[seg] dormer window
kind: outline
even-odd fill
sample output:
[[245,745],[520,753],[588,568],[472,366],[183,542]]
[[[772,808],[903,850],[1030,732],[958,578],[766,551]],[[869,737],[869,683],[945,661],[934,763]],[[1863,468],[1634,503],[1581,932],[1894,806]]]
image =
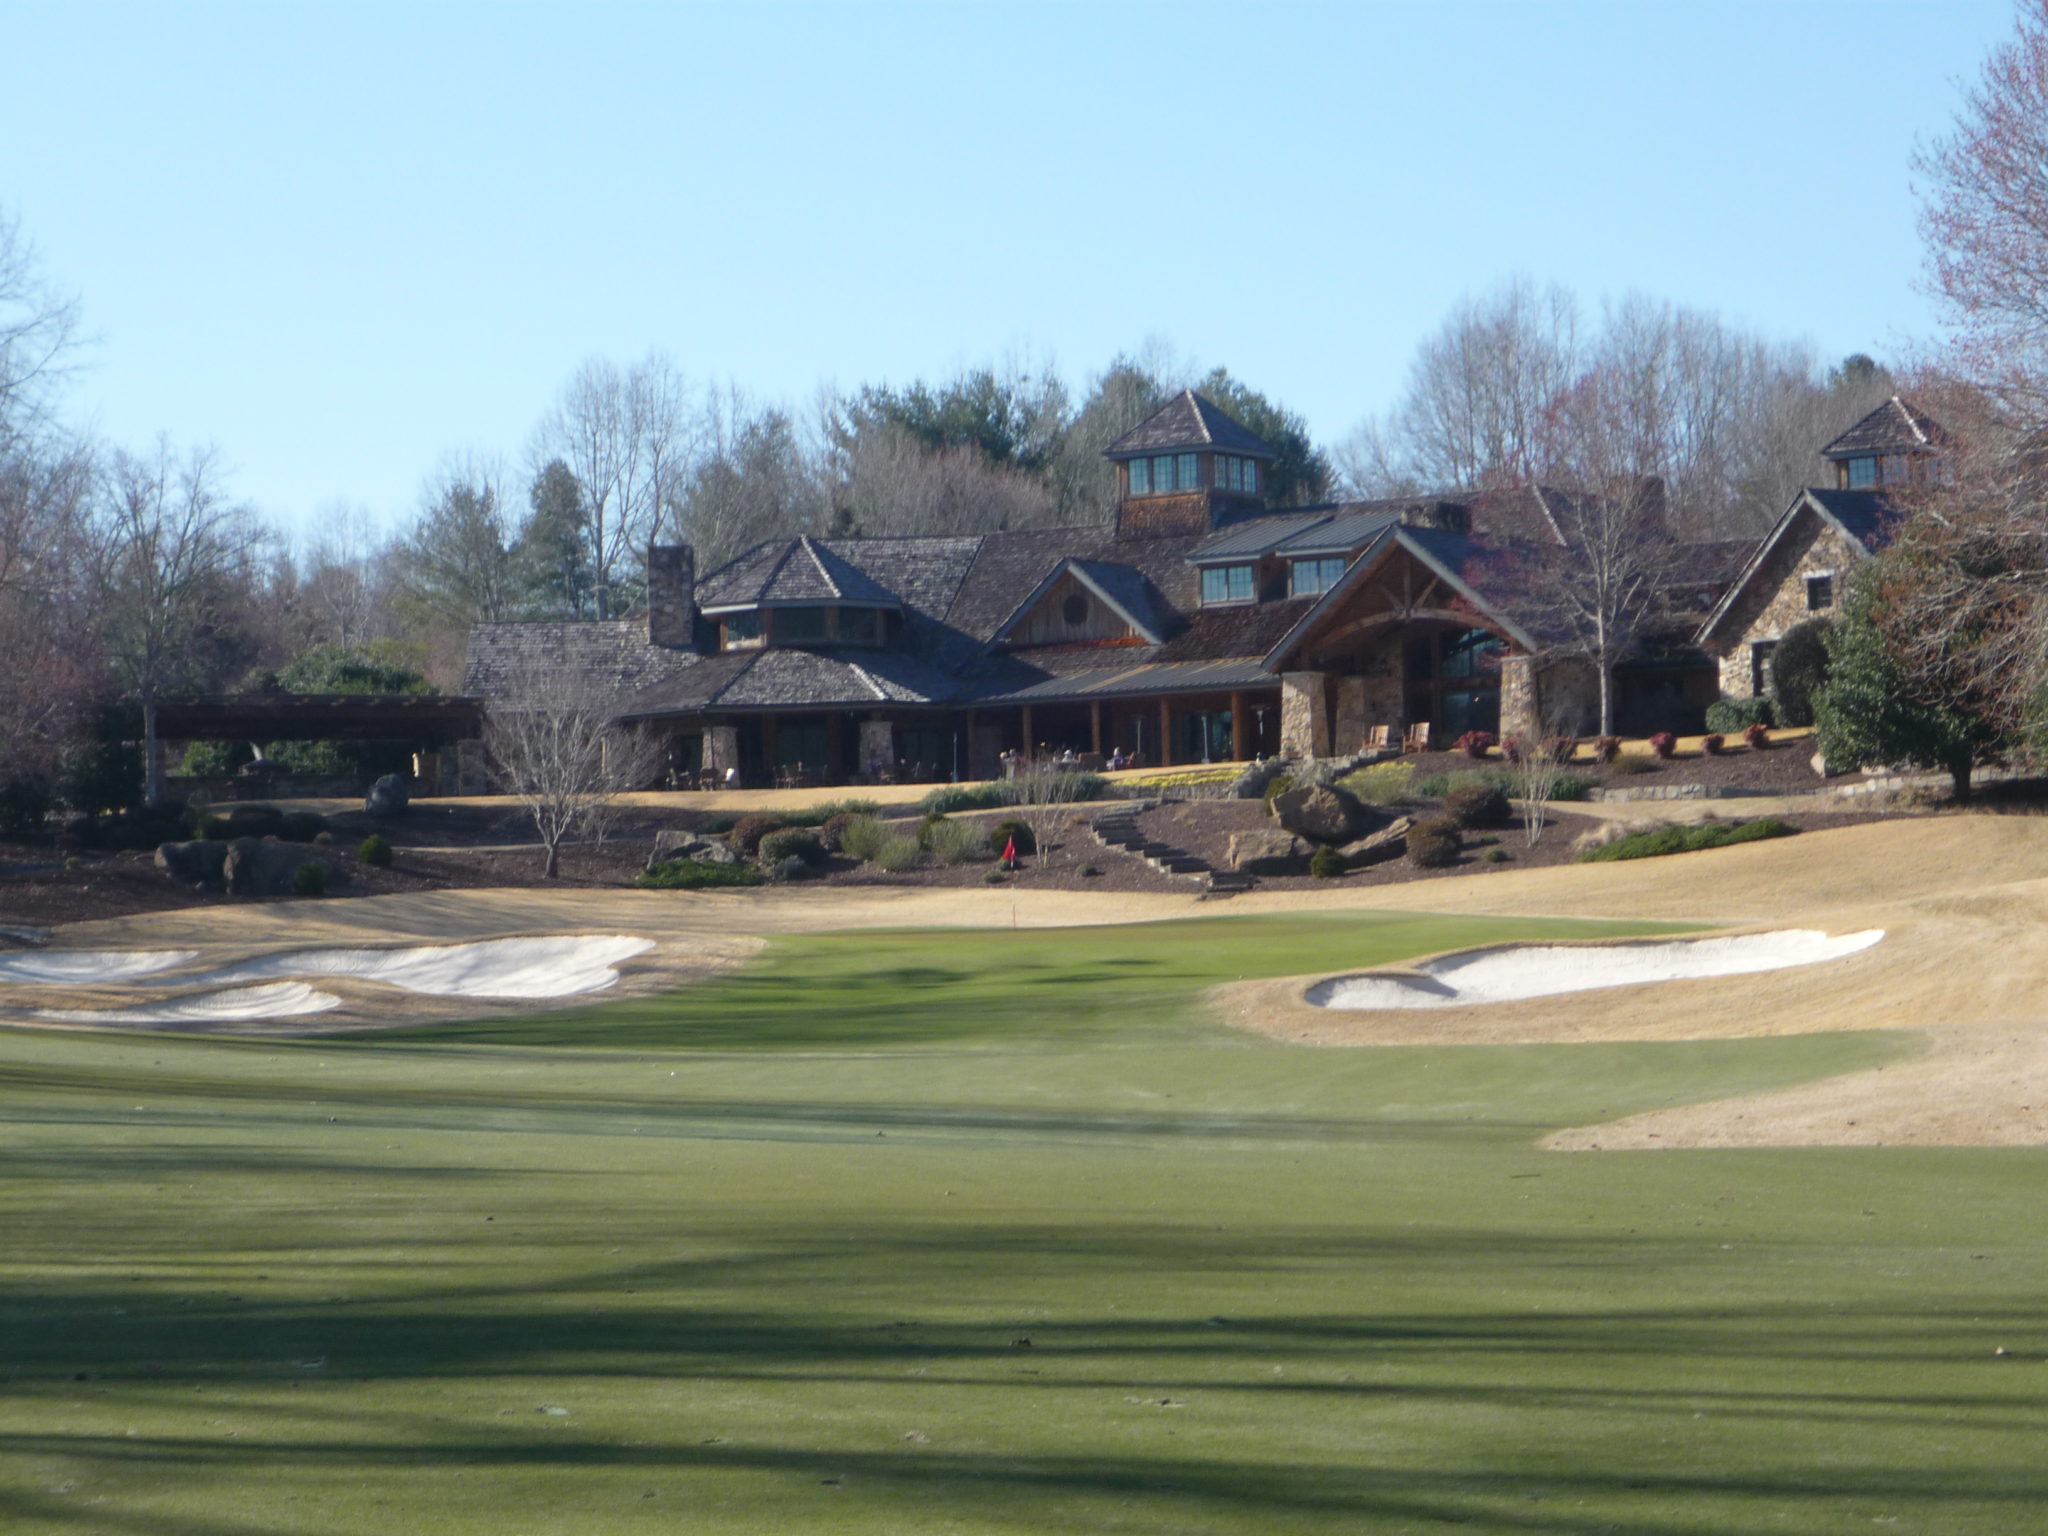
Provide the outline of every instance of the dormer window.
[[1216,462],[1218,486],[1223,489],[1249,494],[1257,494],[1259,487],[1259,465],[1257,460],[1233,456],[1219,456]]
[[1291,595],[1297,597],[1320,595],[1330,589],[1341,577],[1348,562],[1340,556],[1297,560],[1292,563],[1290,569]]
[[1254,597],[1254,567],[1249,564],[1205,568],[1202,572],[1202,604],[1206,606],[1251,602]]
[[1198,456],[1193,453],[1185,453],[1129,460],[1130,496],[1141,496],[1199,489]]
[[1843,465],[1843,487],[1850,489],[1870,489],[1876,486],[1878,478],[1878,462],[1876,456],[1860,456],[1847,459]]
[[728,650],[760,648],[764,643],[761,615],[757,609],[724,614],[720,619],[722,630],[722,648]]

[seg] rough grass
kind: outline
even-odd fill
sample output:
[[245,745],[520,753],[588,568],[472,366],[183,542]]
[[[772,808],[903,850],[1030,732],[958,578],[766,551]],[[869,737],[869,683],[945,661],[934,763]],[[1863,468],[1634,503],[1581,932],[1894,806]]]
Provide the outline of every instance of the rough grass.
[[1218,977],[1370,964],[1485,937],[1610,930],[1589,925],[1279,918],[1062,932],[853,934],[780,941],[750,968],[694,992],[438,1036],[292,1044],[0,1032],[0,1528],[19,1533],[517,1532],[1476,1532],[1693,1536],[1900,1530],[2011,1536],[2048,1507],[2040,1152],[1878,1150],[1558,1155],[1532,1149],[1548,1129],[1883,1063],[1895,1047],[1876,1035],[1616,1046],[1306,1050],[1229,1034],[1190,1015],[1195,989]]

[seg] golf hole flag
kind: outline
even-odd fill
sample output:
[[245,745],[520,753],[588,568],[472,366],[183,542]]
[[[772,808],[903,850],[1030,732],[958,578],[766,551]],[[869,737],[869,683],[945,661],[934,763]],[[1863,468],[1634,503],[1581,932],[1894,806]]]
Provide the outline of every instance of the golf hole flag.
[[1002,859],[1005,868],[1015,868],[1017,861],[1017,855],[1014,832],[1007,837],[1003,852]]

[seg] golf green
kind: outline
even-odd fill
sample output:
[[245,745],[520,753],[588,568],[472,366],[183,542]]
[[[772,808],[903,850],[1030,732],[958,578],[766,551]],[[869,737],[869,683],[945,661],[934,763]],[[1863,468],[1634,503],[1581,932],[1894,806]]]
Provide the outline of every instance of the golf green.
[[1894,1149],[1558,1155],[1535,1149],[1547,1130],[1879,1065],[1914,1048],[1910,1036],[1877,1033],[1676,1044],[1309,1050],[1236,1034],[1202,1015],[1198,992],[1213,981],[1361,965],[1498,938],[1654,931],[1647,925],[1359,916],[1220,919],[1102,929],[859,933],[777,940],[752,964],[690,992],[431,1032],[287,1043],[20,1031],[0,1033],[0,1531],[232,1536],[262,1533],[1277,1532],[2014,1533],[2048,1524],[2048,1336],[2041,1152]]

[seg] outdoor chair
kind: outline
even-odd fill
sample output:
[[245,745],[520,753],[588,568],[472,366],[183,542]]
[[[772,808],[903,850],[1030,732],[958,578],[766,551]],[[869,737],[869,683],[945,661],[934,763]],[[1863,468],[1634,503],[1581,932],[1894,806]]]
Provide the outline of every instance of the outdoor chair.
[[1379,724],[1371,727],[1367,734],[1365,745],[1368,750],[1381,751],[1395,750],[1398,727],[1390,724]]
[[1431,750],[1431,725],[1427,722],[1417,722],[1408,726],[1403,748],[1405,753],[1423,753]]

